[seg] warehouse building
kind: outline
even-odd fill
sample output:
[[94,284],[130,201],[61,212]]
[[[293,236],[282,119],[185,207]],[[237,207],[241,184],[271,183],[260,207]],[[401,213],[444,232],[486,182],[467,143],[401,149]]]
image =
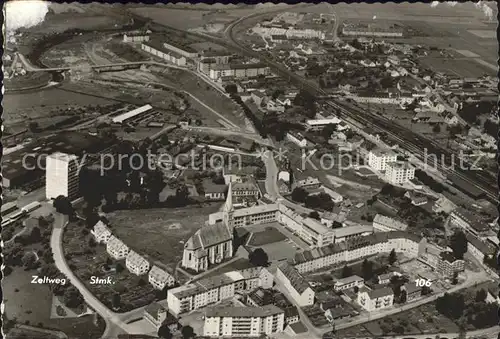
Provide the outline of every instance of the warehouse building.
[[141,107],[135,109],[131,111],[124,113],[112,118],[112,122],[114,123],[118,123],[122,124],[133,118],[144,114],[152,110],[154,108],[150,105],[148,104]]

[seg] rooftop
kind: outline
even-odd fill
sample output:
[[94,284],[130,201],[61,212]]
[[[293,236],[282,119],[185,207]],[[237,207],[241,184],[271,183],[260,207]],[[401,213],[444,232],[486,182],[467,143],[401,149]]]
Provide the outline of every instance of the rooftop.
[[355,226],[350,226],[339,228],[334,229],[333,231],[335,235],[335,238],[339,238],[348,237],[353,235],[360,234],[368,232],[373,233],[373,226],[361,225],[357,225]]
[[261,307],[236,307],[232,306],[224,307],[211,307],[206,309],[205,314],[206,317],[263,317],[269,316],[277,314],[284,313],[284,311],[274,305],[268,305]]
[[232,239],[232,234],[224,223],[217,223],[214,225],[204,226],[195,233],[185,244],[185,248],[189,249],[194,250],[201,248],[205,248],[221,243],[228,241]]
[[364,281],[364,279],[363,278],[356,275],[353,275],[345,278],[339,279],[335,282],[335,285],[342,285],[351,283],[359,281]]
[[309,288],[311,288],[309,284],[296,269],[285,262],[279,265],[278,268],[289,281],[293,288],[300,294],[301,294]]
[[365,287],[364,287],[360,289],[360,292],[367,292],[370,298],[370,299],[374,299],[381,298],[386,296],[393,295],[394,292],[393,291],[391,288],[387,287],[371,290]]
[[166,312],[167,310],[157,302],[153,302],[144,309],[145,313],[147,313],[153,317],[154,319],[158,318],[158,313],[162,312]]

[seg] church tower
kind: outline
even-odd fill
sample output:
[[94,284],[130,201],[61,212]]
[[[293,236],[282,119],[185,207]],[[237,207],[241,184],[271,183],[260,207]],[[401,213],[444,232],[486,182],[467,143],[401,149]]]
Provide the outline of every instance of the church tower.
[[233,215],[234,209],[232,201],[232,182],[230,182],[228,188],[227,195],[225,203],[223,210],[223,221],[228,228],[232,230],[233,226]]

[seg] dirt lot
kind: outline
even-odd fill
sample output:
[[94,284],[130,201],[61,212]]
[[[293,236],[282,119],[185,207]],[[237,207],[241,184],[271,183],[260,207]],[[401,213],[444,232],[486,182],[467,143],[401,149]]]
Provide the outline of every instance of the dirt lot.
[[[153,259],[160,261],[170,269],[175,269],[176,264],[181,260],[184,243],[197,230],[202,227],[207,220],[209,214],[219,211],[220,204],[208,204],[202,207],[194,206],[185,208],[173,209],[152,209],[144,210],[142,214],[137,211],[116,211],[111,213],[107,216],[113,227],[113,232],[123,241],[140,253],[147,254]],[[180,228],[171,227],[171,226],[180,224]]]
[[268,226],[263,230],[258,232],[254,232],[251,236],[250,241],[249,239],[248,245],[253,246],[259,246],[273,243],[282,241],[287,239],[278,229],[272,226]]

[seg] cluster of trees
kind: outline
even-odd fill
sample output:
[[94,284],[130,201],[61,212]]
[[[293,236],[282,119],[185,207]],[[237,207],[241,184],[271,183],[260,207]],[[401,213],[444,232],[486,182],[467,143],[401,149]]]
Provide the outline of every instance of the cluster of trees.
[[445,186],[435,180],[426,173],[420,169],[416,169],[415,172],[415,177],[425,185],[429,187],[434,191],[437,193],[442,193],[446,188]]
[[251,252],[250,251],[248,258],[251,264],[255,266],[265,267],[269,266],[269,259],[267,254],[262,248],[258,248]]
[[269,112],[263,117],[262,121],[262,125],[263,131],[267,134],[272,136],[278,141],[282,141],[290,130],[295,130],[302,131],[304,130],[304,126],[300,124],[291,122],[286,120],[280,120],[275,112]]
[[293,105],[297,106],[301,106],[303,109],[302,114],[309,118],[314,118],[316,114],[316,100],[315,96],[306,91],[302,90],[300,90],[295,97],[293,101]]
[[484,122],[483,129],[484,127],[484,132],[493,137],[497,138],[499,130],[499,124],[489,119],[488,119]]
[[497,101],[480,101],[482,102],[463,103],[462,107],[457,111],[461,118],[470,124],[479,125],[479,116],[482,114],[489,114],[494,113],[497,109]]
[[323,192],[316,195],[310,195],[304,188],[296,187],[292,192],[291,196],[293,200],[300,203],[304,203],[307,208],[316,209],[322,209],[328,211],[332,211],[335,205],[332,200],[331,196]]
[[454,321],[462,329],[466,329],[468,324],[477,329],[482,328],[487,328],[498,324],[497,307],[496,303],[488,303],[486,300],[487,293],[484,289],[476,292],[475,296],[467,299],[463,294],[458,293],[450,294],[446,293],[441,297],[436,300],[436,310],[440,313]]
[[449,247],[452,249],[454,257],[457,259],[463,259],[464,255],[467,251],[467,247],[468,243],[466,236],[463,231],[456,231],[451,237]]
[[[171,339],[173,338],[173,334],[171,332],[170,328],[165,324],[158,329],[158,337],[162,339]],[[193,328],[191,326],[187,325],[181,328],[181,332],[182,336],[183,339],[191,339],[195,337],[196,335]]]

